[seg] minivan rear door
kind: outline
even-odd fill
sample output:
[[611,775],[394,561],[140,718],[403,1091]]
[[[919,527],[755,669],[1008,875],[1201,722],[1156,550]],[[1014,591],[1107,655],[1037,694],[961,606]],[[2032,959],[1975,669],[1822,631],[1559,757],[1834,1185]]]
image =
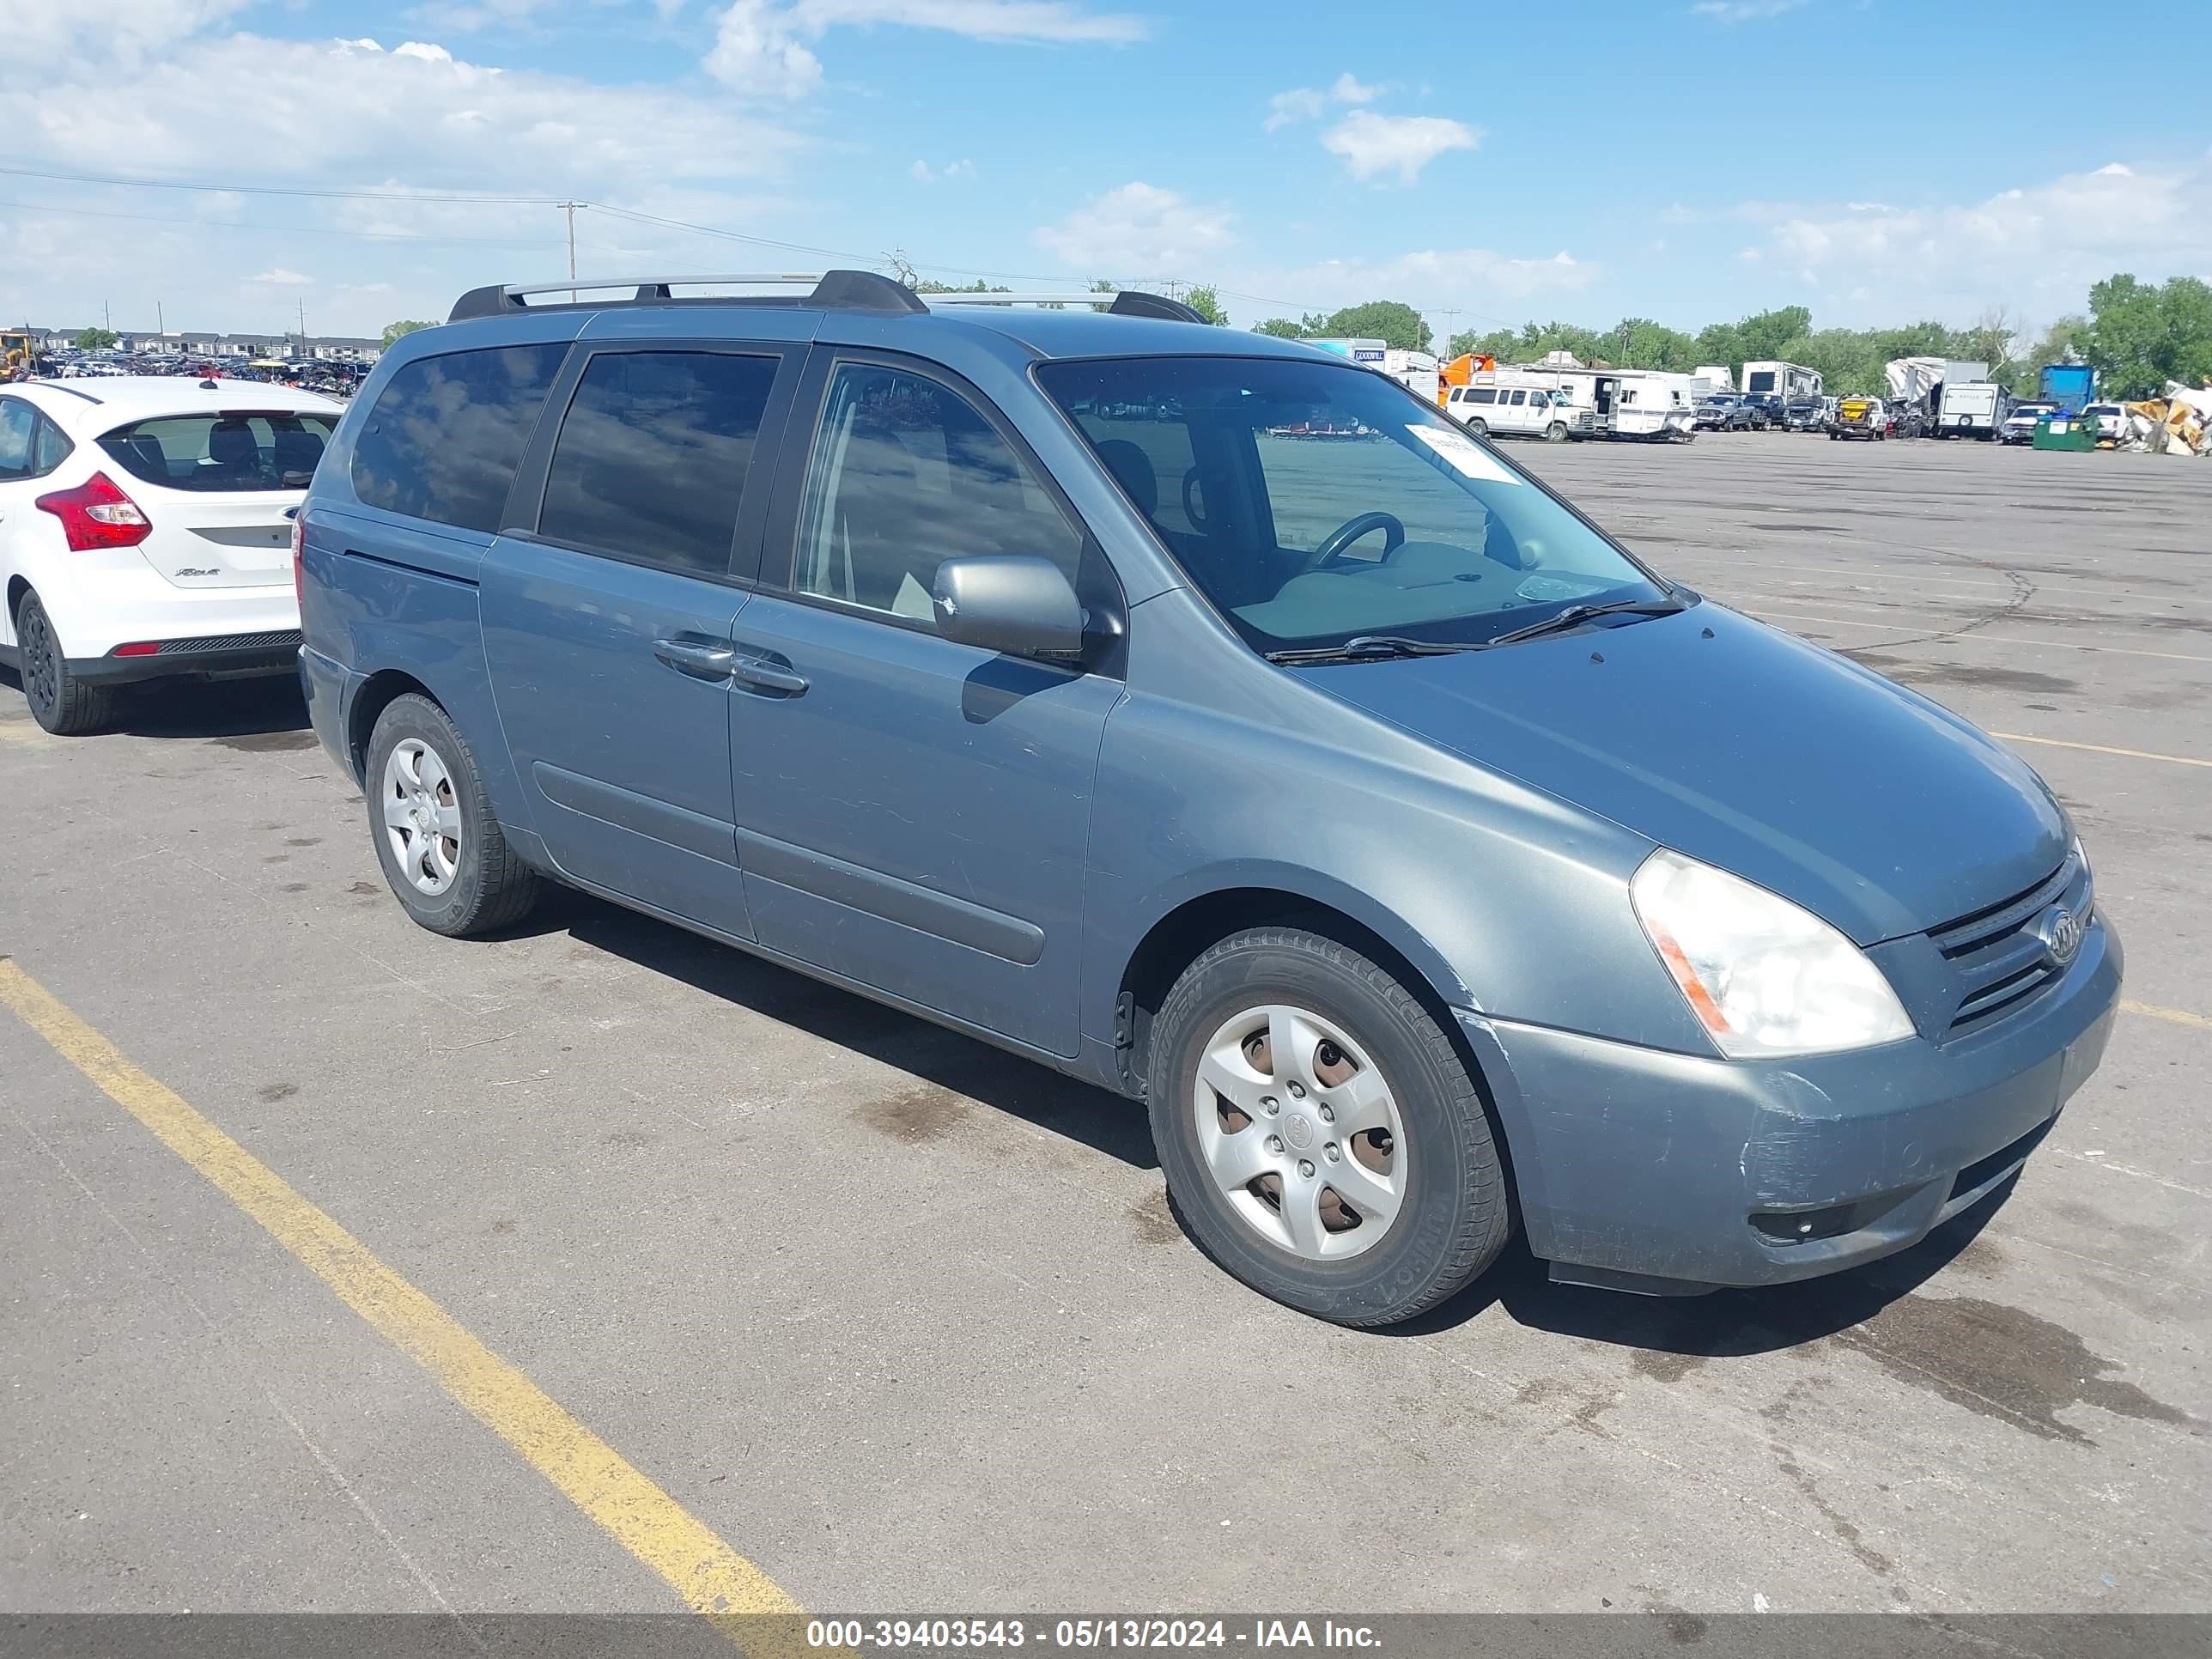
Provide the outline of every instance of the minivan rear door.
[[503,530],[481,566],[479,600],[485,656],[502,727],[548,856],[579,883],[739,939],[753,937],[736,854],[730,745],[733,629],[757,566],[763,496],[801,352],[775,343],[640,339],[579,345],[564,367],[520,471]]
[[101,434],[97,441],[112,481],[138,504],[153,527],[138,550],[166,580],[183,589],[289,586],[291,527],[286,511],[299,505],[337,419],[336,413],[309,410],[246,410],[219,409],[135,420]]

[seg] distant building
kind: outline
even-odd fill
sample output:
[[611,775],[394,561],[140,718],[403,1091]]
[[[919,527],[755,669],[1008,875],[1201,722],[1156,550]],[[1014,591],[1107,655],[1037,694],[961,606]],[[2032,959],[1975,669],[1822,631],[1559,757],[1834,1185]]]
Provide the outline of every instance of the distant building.
[[[324,362],[341,362],[366,367],[378,362],[383,348],[380,339],[365,337],[304,337],[295,333],[228,332],[195,330],[171,331],[116,330],[117,351],[175,356],[194,360],[228,360],[240,362],[264,358],[295,361],[304,358]],[[27,328],[42,351],[73,349],[81,328],[52,329]]]

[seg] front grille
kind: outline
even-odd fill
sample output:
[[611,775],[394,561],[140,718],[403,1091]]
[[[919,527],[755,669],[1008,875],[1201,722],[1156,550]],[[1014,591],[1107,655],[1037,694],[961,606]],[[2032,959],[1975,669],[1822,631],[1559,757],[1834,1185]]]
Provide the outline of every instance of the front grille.
[[303,637],[300,629],[291,629],[232,635],[204,636],[161,642],[157,654],[162,657],[240,650],[298,648]]
[[2064,966],[2052,960],[2036,926],[2046,910],[2057,902],[2086,916],[2093,902],[2087,871],[2071,854],[2057,869],[2027,890],[1929,931],[1929,936],[1952,971],[1956,995],[1948,1028],[1954,1036],[1980,1028],[1999,1017],[2020,1010],[2063,976]]

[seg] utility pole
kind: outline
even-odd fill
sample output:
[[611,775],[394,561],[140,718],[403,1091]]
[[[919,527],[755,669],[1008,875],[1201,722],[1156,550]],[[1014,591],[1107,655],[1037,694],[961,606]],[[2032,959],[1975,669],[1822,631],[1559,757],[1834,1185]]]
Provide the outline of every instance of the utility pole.
[[1621,359],[1620,366],[1625,368],[1629,367],[1628,360],[1632,331],[1627,323],[1624,322],[1619,330]]
[[1462,314],[1462,308],[1450,307],[1437,307],[1437,313],[1446,319],[1446,333],[1443,343],[1445,353],[1450,350],[1452,336],[1455,331],[1451,326],[1458,315]]
[[162,302],[157,300],[157,334],[164,334],[166,331]]
[[300,348],[304,356],[307,352],[307,339],[304,317],[304,301],[303,296],[298,302],[298,311]]
[[[580,207],[586,207],[588,204],[574,201],[564,201],[559,204],[566,214],[568,274],[574,280],[577,274],[575,251],[575,211]],[[575,290],[571,289],[571,303],[575,302],[578,297]]]

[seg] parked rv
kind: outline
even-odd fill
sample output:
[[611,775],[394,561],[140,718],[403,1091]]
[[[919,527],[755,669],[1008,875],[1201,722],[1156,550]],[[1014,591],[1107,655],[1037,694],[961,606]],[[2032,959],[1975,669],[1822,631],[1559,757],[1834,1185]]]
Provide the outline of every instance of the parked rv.
[[1613,433],[1614,436],[1686,442],[1694,437],[1694,404],[1689,391],[1689,378],[1655,370],[1625,370],[1619,371],[1619,387],[1613,406]]
[[1774,361],[1748,362],[1743,367],[1741,390],[1747,394],[1771,394],[1784,401],[1808,397],[1818,397],[1823,392],[1823,377],[1819,371],[1799,365]]
[[1973,437],[1986,441],[1994,440],[2010,410],[2011,399],[2001,386],[1985,379],[1974,380],[1945,380],[1934,435],[1940,437]]

